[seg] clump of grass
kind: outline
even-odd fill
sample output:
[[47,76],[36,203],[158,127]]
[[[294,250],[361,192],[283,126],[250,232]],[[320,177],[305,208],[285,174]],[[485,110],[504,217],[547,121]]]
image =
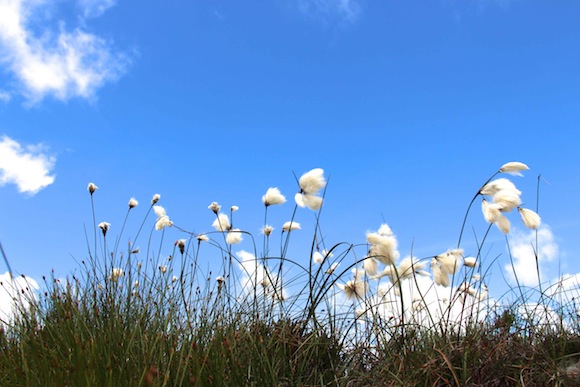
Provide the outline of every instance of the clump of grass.
[[[236,205],[224,212],[217,202],[208,206],[215,216],[213,231],[197,234],[175,225],[155,196],[126,250],[119,245],[127,220],[139,203],[132,198],[120,232],[113,241],[108,222],[97,223],[95,207],[96,185],[89,184],[93,222],[92,238],[87,237],[88,253],[77,274],[65,279],[45,278],[42,292],[35,297],[27,296],[27,308],[21,301],[13,317],[4,321],[0,333],[0,385],[324,385],[489,385],[573,385],[580,376],[580,325],[574,302],[553,298],[554,288],[527,289],[519,284],[501,300],[489,299],[487,269],[482,266],[485,242],[495,223],[502,233],[509,233],[510,223],[506,215],[521,204],[520,193],[508,179],[492,180],[499,173],[518,173],[528,167],[515,161],[502,166],[477,192],[466,211],[457,248],[423,258],[411,256],[400,259],[396,236],[386,223],[367,235],[366,243],[325,243],[330,239],[321,233],[320,218],[326,183],[322,170],[317,168],[299,177],[294,209],[278,235],[268,225],[271,206],[284,204],[286,199],[277,188],[270,188],[262,198],[264,209],[263,234],[258,237],[234,225]],[[300,229],[300,207],[314,212],[314,233],[309,246],[310,259],[306,264],[292,256],[291,236]],[[490,222],[469,258],[461,246],[471,206],[481,196],[485,220]],[[534,211],[519,209],[524,225],[537,230],[540,218]],[[135,246],[148,224],[151,231],[144,251]],[[253,247],[253,252],[233,250],[243,239]],[[167,244],[167,230],[178,232],[182,238]]]

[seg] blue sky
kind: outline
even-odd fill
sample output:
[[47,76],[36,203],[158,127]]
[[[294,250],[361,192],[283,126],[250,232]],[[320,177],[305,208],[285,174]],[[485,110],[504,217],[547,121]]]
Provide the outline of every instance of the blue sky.
[[[93,230],[87,183],[93,182],[100,187],[95,196],[97,220],[110,222],[112,235],[119,231],[131,196],[140,201],[121,240],[125,243],[135,233],[153,193],[162,194],[160,203],[178,226],[196,232],[210,231],[213,214],[206,208],[212,201],[240,207],[235,225],[258,235],[264,217],[261,197],[269,187],[279,187],[290,202],[269,212],[271,223],[278,228],[291,216],[296,183],[293,177],[320,166],[330,178],[321,220],[327,243],[365,243],[365,233],[387,222],[398,237],[402,255],[433,256],[455,246],[466,206],[485,180],[507,161],[522,161],[530,166],[524,177],[510,177],[523,193],[524,206],[535,209],[537,180],[541,173],[539,211],[547,231],[541,272],[546,280],[580,272],[577,256],[580,225],[579,125],[580,119],[580,3],[521,0],[456,1],[278,0],[268,2],[204,1],[133,2],[120,0],[0,0],[0,169],[0,239],[15,271],[38,279],[53,269],[60,277],[78,269],[78,262],[88,256],[84,229]],[[492,270],[494,278],[507,277],[504,235],[494,228],[488,240],[490,257],[502,254]],[[486,225],[477,204],[469,219],[465,252],[474,254],[473,231],[482,236]],[[300,209],[297,218],[305,230],[294,241],[308,245],[314,213]],[[526,245],[529,235],[515,214],[509,214],[513,224],[512,242]],[[174,228],[164,234],[167,241],[187,237]],[[530,268],[529,256],[520,258],[521,271]],[[153,216],[146,225],[153,228]]]

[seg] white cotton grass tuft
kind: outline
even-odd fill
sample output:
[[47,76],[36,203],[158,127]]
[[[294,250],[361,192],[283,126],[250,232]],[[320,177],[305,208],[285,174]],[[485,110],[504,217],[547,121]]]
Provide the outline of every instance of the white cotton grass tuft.
[[273,231],[274,229],[273,227],[269,225],[265,225],[262,229],[261,231],[265,236],[269,236]]
[[96,227],[98,227],[102,230],[104,235],[108,230],[109,232],[109,228],[111,228],[111,223],[107,222],[102,222]]
[[363,268],[369,276],[374,276],[377,274],[378,270],[378,261],[372,257],[368,257],[364,259],[362,264]]
[[463,256],[463,249],[452,249],[435,257],[435,259],[440,266],[443,271],[448,274],[454,274],[461,265],[461,260]]
[[153,206],[154,211],[158,218],[155,224],[155,229],[158,231],[163,229],[166,227],[170,227],[174,224],[173,223],[168,216],[167,217],[166,211],[163,207],[155,205],[156,206]]
[[110,229],[110,223],[106,222],[102,222],[98,224],[98,228],[100,228],[102,230],[103,236],[106,236],[107,231]]
[[221,207],[218,202],[213,202],[208,206],[208,210],[209,209],[216,214],[220,211]]
[[433,275],[433,279],[436,284],[446,287],[450,286],[450,276],[456,273],[461,264],[461,259],[463,256],[463,250],[458,248],[459,249],[452,249],[435,257],[431,261],[431,267]]
[[499,172],[504,173],[521,176],[520,172],[525,170],[529,170],[529,167],[525,164],[521,162],[509,162],[500,167]]
[[296,194],[294,198],[297,205],[302,208],[306,207],[314,211],[320,210],[323,202],[323,198],[317,195],[320,190],[325,187],[326,183],[324,176],[324,171],[320,168],[316,168],[302,175],[299,180],[300,191]]
[[482,212],[484,216],[484,219],[489,223],[495,223],[500,216],[501,216],[501,212],[498,205],[494,203],[489,203],[484,197],[482,200]]
[[230,231],[231,227],[229,219],[229,218],[227,214],[220,213],[217,217],[212,224],[212,228],[213,226],[217,231],[222,232]]
[[234,205],[230,207],[230,211],[233,212],[235,212],[239,210],[239,206]]
[[200,242],[204,241],[205,242],[209,241],[209,237],[205,234],[200,234],[195,238]]
[[371,244],[369,251],[368,256],[375,258],[385,265],[393,264],[399,256],[399,253],[397,249],[398,243],[389,226],[385,224],[383,224],[376,233],[367,232],[366,237],[367,243]]
[[422,270],[425,268],[425,262],[417,261],[416,259],[409,257],[403,259],[400,263],[398,268],[396,272],[400,279],[404,279],[409,278],[416,274],[422,275],[426,275],[428,274]]
[[295,221],[288,221],[283,224],[282,229],[283,231],[287,232],[295,230],[301,230],[301,224]]
[[320,168],[315,168],[304,174],[300,177],[299,181],[299,185],[302,193],[309,195],[316,195],[326,184],[326,180],[324,176],[324,170]]
[[433,277],[433,279],[436,284],[441,286],[448,287],[450,284],[450,280],[449,275],[442,270],[440,266],[439,266],[435,264],[434,266],[434,261],[431,262]]
[[287,201],[286,200],[285,196],[281,194],[280,190],[276,187],[272,187],[267,190],[265,195],[262,196],[262,201],[265,206],[275,205],[279,205],[284,203]]
[[227,233],[226,239],[226,243],[231,245],[236,244],[240,244],[243,239],[241,230],[236,228],[231,230]]
[[532,210],[520,207],[519,206],[518,211],[521,217],[522,221],[527,228],[534,230],[538,229],[541,224],[541,218],[537,213]]
[[516,190],[506,189],[497,191],[492,197],[493,203],[499,206],[500,211],[505,212],[509,212],[520,205],[521,205],[520,192]]
[[90,182],[87,187],[87,189],[92,197],[93,193],[99,188],[94,183]]
[[134,207],[138,206],[138,202],[135,198],[131,198],[128,203],[129,209],[136,208]]
[[393,232],[389,225],[387,224],[382,224],[379,228],[377,232],[379,235],[384,236],[393,236]]
[[339,289],[343,291],[347,299],[351,299],[355,298],[358,299],[362,299],[368,290],[368,286],[367,282],[361,279],[354,279],[350,280],[343,284],[338,283],[336,284]]
[[151,201],[151,204],[154,205],[159,201],[161,196],[159,195],[161,194],[154,194]]
[[501,213],[497,219],[496,219],[495,223],[502,233],[506,234],[510,234],[511,224],[508,218],[502,214]]
[[319,196],[299,193],[295,194],[295,201],[298,206],[303,208],[306,207],[314,211],[318,211],[321,207],[323,202],[323,198]]
[[487,196],[493,196],[497,192],[501,190],[507,190],[512,191],[518,195],[521,195],[521,191],[519,191],[513,183],[508,179],[504,178],[500,178],[487,183],[480,191],[481,194]]
[[315,251],[312,255],[312,259],[314,264],[320,264],[324,261],[324,257],[325,258],[321,252],[317,251]]
[[109,278],[112,282],[117,282],[119,278],[123,276],[124,275],[124,271],[120,268],[117,267],[112,269]]
[[477,259],[474,257],[465,257],[463,261],[464,266],[472,268],[476,267],[477,263]]

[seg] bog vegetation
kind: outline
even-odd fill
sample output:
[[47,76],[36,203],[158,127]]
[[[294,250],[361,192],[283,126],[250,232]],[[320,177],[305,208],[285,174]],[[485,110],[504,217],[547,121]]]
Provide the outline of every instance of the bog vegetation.
[[[521,207],[521,193],[507,176],[529,169],[521,162],[509,162],[478,188],[466,211],[456,248],[426,257],[401,257],[396,235],[386,223],[367,233],[364,243],[326,245],[320,227],[326,184],[323,169],[314,169],[299,177],[290,220],[274,228],[268,224],[268,212],[288,201],[278,188],[269,188],[262,198],[264,206],[262,233],[257,235],[233,226],[237,206],[225,208],[214,202],[208,208],[214,215],[213,230],[196,234],[173,223],[155,194],[138,229],[132,232],[129,246],[121,245],[125,224],[115,236],[109,222],[96,222],[95,204],[99,191],[95,183],[88,186],[93,214],[93,228],[87,232],[88,254],[77,273],[66,279],[46,277],[40,289],[36,289],[22,276],[2,283],[14,300],[14,310],[3,319],[0,334],[0,385],[151,386],[197,385],[266,386],[510,386],[571,386],[580,384],[580,321],[574,299],[575,290],[540,283],[535,289],[518,285],[501,297],[489,297],[488,264],[483,257],[489,233],[508,233],[514,220],[537,232],[542,221],[536,211]],[[310,260],[296,259],[291,253],[292,236],[302,228],[295,218],[297,211],[313,211],[314,232],[309,242]],[[489,226],[477,238],[477,248],[467,254],[462,247],[468,217],[483,216]],[[175,241],[163,237],[169,229],[184,237]],[[140,203],[130,199],[125,222]],[[250,251],[235,249],[242,240],[254,248]],[[508,237],[506,253],[499,258],[510,262]],[[137,248],[136,240],[146,239],[146,248]]]

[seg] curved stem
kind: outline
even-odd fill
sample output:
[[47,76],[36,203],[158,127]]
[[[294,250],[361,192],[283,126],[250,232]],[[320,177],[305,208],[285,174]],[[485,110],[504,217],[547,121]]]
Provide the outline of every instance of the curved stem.
[[481,190],[496,176],[500,173],[499,171],[495,173],[489,178],[487,180],[481,187],[474,196],[468,206],[464,217],[459,237],[457,247],[460,247],[461,242],[465,227],[468,215],[473,204],[477,198],[481,193]]

